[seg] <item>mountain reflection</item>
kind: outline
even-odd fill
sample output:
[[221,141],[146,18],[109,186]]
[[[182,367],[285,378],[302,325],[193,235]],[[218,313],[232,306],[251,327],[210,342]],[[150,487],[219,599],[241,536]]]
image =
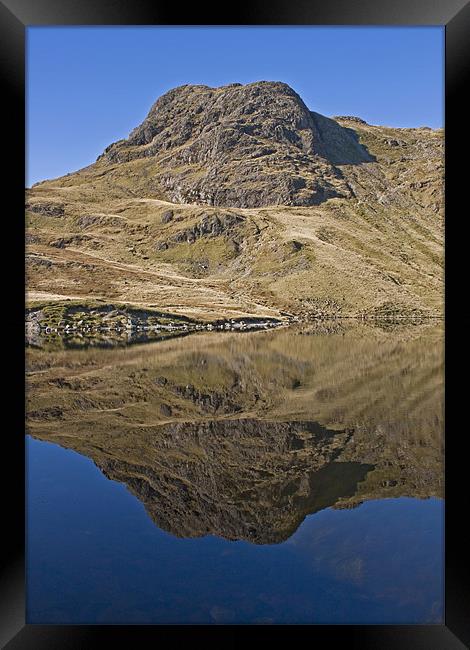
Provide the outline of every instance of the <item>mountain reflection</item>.
[[317,327],[246,333],[200,333],[188,337],[117,349],[27,349],[27,430],[33,437],[63,445],[91,458],[106,476],[123,483],[144,505],[150,517],[161,528],[179,537],[196,537],[210,534],[262,544],[280,543],[293,534],[306,515],[328,507],[351,508],[365,500],[400,496],[425,497],[442,496],[443,364],[442,327],[427,325],[385,329],[356,325],[336,325],[334,334]]

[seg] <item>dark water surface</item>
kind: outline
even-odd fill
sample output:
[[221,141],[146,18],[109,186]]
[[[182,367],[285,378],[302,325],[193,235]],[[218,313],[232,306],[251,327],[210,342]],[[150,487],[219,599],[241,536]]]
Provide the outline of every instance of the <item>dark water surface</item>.
[[33,623],[437,623],[443,620],[443,371],[442,328],[435,326],[368,327],[339,325],[249,333],[203,333],[179,339],[123,348],[63,349],[57,344],[27,351],[27,375],[27,621]]

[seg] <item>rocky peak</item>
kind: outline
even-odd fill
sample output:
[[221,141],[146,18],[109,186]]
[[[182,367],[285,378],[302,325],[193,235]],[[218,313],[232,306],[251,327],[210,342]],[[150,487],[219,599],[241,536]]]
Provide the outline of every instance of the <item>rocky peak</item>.
[[100,158],[112,163],[125,163],[144,158],[158,164],[151,172],[153,181],[160,187],[162,193],[173,201],[244,207],[250,207],[274,204],[312,205],[332,196],[349,196],[349,192],[336,165],[368,162],[372,159],[358,141],[355,132],[322,115],[310,111],[297,93],[284,82],[261,81],[245,85],[235,84],[214,88],[202,85],[184,85],[171,90],[157,100],[142,123],[132,131],[128,139],[112,144]]
[[160,98],[152,107],[145,121],[133,131],[128,140],[128,144],[141,146],[151,144],[157,136],[164,134],[167,146],[179,146],[196,137],[205,137],[216,130],[221,137],[217,138],[216,145],[209,153],[213,157],[227,146],[232,148],[236,143],[231,135],[235,133],[241,137],[245,135],[256,138],[272,139],[277,142],[285,141],[309,153],[323,153],[318,132],[310,113],[300,97],[286,84],[278,82],[259,82],[244,86],[240,85],[232,85],[214,89],[204,86],[188,85],[173,89]]

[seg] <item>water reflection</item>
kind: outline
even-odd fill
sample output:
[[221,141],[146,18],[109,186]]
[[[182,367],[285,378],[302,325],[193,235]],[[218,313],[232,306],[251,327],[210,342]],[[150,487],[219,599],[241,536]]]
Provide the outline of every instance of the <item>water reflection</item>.
[[442,328],[430,325],[389,328],[335,324],[333,332],[317,327],[246,333],[204,333],[126,348],[101,349],[97,347],[81,349],[28,348],[27,430],[34,437],[68,447],[92,459],[105,476],[123,483],[142,503],[157,526],[179,537],[198,537],[211,534],[233,540],[246,540],[259,544],[276,544],[289,538],[308,514],[330,507],[351,508],[367,500],[406,496],[423,498],[442,495],[443,363]]

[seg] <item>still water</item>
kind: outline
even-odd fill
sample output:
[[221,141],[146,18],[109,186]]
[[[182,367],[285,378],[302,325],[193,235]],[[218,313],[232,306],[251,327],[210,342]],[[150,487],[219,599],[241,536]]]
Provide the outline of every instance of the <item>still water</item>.
[[426,325],[380,327],[324,324],[308,328],[246,333],[203,333],[159,342],[103,348],[89,342],[55,340],[27,350],[27,619],[29,623],[440,623],[443,618],[443,337],[441,327]]

